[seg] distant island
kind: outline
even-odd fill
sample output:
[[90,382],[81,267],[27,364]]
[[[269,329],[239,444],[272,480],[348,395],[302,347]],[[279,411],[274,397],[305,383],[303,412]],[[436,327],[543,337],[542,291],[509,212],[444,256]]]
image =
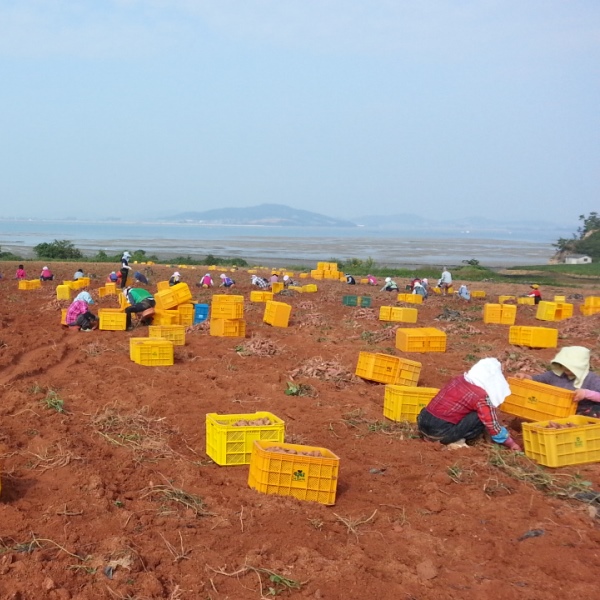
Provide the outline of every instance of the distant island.
[[295,209],[281,204],[262,204],[257,206],[248,207],[215,209],[201,212],[189,212],[179,213],[169,218],[170,221],[176,220],[191,223],[218,225],[290,226],[321,227],[342,227],[346,228],[358,226],[353,222],[330,217],[310,211]]

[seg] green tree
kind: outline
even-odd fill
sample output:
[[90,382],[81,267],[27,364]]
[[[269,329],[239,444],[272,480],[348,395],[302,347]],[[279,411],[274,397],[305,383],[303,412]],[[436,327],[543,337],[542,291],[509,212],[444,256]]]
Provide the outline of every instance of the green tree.
[[586,235],[590,233],[595,231],[600,230],[600,217],[597,212],[591,212],[587,217],[584,215],[580,215],[579,220],[584,224],[578,228],[579,239],[584,239]]
[[67,240],[55,240],[50,243],[43,243],[36,245],[33,249],[37,257],[43,259],[66,260],[83,258],[82,252],[73,245],[73,243]]

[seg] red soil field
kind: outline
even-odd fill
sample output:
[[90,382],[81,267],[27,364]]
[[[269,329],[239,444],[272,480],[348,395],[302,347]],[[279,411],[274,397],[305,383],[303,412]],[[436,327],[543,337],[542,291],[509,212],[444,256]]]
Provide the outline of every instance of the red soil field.
[[[317,281],[318,293],[283,295],[280,300],[293,305],[289,328],[276,328],[262,323],[264,304],[249,303],[250,275],[238,270],[233,293],[245,295],[246,338],[210,337],[206,323],[190,327],[183,346],[176,346],[174,366],[147,368],[129,360],[129,337],[146,336],[148,330],[73,332],[60,326],[60,309],[70,302],[56,300],[56,282],[45,282],[40,290],[19,290],[15,280],[0,280],[0,441],[2,492],[0,498],[0,598],[5,599],[212,599],[306,598],[323,599],[457,599],[534,600],[598,598],[600,523],[593,506],[570,497],[574,484],[600,490],[600,465],[593,464],[557,469],[539,468],[484,439],[468,448],[453,450],[419,439],[413,426],[383,419],[384,386],[354,377],[359,351],[380,352],[423,362],[419,386],[440,387],[480,358],[493,355],[503,362],[506,374],[544,371],[557,350],[509,346],[507,326],[482,324],[483,299],[466,303],[454,297],[433,296],[420,307],[418,325],[442,328],[449,334],[446,353],[408,354],[395,349],[395,329],[403,324],[378,321],[379,306],[394,304],[395,295],[333,281]],[[251,413],[268,410],[286,422],[286,441],[327,448],[341,458],[335,506],[258,493],[248,487],[248,466],[219,467],[205,454],[205,413]],[[597,358],[600,316],[580,316],[556,323],[536,322],[534,306],[518,306],[517,324],[557,327],[560,345],[586,345]],[[111,266],[85,265],[99,276],[89,286],[98,307],[117,307],[115,295],[99,299],[97,292]],[[494,302],[499,294],[526,294],[526,285],[470,284]],[[208,303],[218,288],[203,291],[194,285],[206,268],[182,270],[196,301]],[[590,283],[571,288],[542,288],[543,295],[600,295]],[[372,308],[344,307],[342,295],[371,295]],[[73,264],[51,264],[59,281],[72,278]],[[308,396],[285,395],[288,381],[310,387]],[[500,414],[518,442],[522,440],[519,419]],[[167,266],[155,266],[150,289],[173,272]],[[516,478],[510,465],[529,464],[536,476]],[[438,320],[445,307],[457,312],[453,320]],[[38,275],[43,263],[27,263],[28,273]],[[5,262],[0,268],[10,277],[16,266]],[[538,537],[522,537],[531,530],[543,530]]]

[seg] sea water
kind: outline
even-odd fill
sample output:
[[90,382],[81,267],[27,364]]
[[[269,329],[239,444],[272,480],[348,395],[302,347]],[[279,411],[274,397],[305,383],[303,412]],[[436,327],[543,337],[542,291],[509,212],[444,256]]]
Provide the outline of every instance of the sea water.
[[188,223],[52,220],[0,220],[0,247],[23,256],[32,256],[31,248],[40,243],[66,239],[87,255],[92,255],[101,249],[111,253],[141,249],[164,258],[180,256],[204,257],[209,254],[254,260],[287,261],[308,264],[316,261],[333,259],[370,258],[382,265],[460,264],[464,260],[477,259],[482,265],[497,266],[546,264],[554,253],[553,242],[570,234],[561,230],[529,230],[487,229],[463,231],[449,228],[427,229],[391,229],[368,227],[342,228],[212,225]]

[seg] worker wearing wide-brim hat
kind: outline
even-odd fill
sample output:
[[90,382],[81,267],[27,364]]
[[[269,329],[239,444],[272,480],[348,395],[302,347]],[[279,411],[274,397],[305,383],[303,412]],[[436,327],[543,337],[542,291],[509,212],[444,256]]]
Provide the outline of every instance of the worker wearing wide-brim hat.
[[538,284],[531,284],[530,286],[531,290],[532,291],[527,294],[527,297],[532,297],[534,298],[534,302],[537,306],[542,299],[542,296]]

